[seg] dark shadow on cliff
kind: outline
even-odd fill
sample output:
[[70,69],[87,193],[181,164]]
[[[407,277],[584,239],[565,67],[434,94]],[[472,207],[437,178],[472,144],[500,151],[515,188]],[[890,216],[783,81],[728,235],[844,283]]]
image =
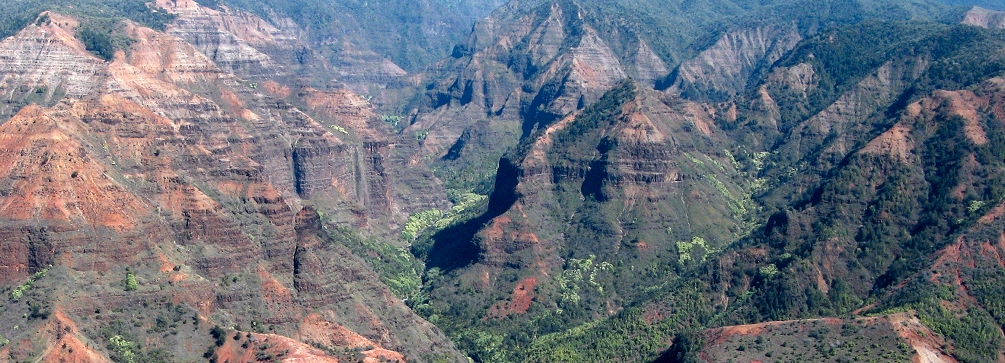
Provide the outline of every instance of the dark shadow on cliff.
[[705,337],[699,332],[687,330],[676,334],[673,339],[671,347],[652,363],[695,363],[704,362],[699,357],[705,345]]
[[481,252],[480,247],[475,239],[475,235],[482,227],[486,223],[508,211],[517,200],[516,189],[519,182],[519,169],[513,159],[505,157],[500,160],[494,189],[490,197],[486,212],[479,216],[460,224],[449,227],[432,235],[433,245],[428,253],[427,268],[438,268],[445,271],[449,271],[469,266],[477,261]]

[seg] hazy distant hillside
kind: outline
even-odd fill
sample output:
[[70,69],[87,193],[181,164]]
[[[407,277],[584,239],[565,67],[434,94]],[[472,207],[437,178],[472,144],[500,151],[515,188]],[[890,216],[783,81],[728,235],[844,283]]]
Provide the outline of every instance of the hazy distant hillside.
[[350,41],[391,59],[405,70],[417,71],[449,54],[453,46],[469,33],[474,22],[504,3],[504,0],[442,0],[420,1],[356,0],[336,1],[299,0],[199,0],[203,4],[213,7],[224,5],[249,11],[267,19],[274,14],[291,18],[307,31],[312,41],[322,44],[331,44],[337,53],[340,42]]

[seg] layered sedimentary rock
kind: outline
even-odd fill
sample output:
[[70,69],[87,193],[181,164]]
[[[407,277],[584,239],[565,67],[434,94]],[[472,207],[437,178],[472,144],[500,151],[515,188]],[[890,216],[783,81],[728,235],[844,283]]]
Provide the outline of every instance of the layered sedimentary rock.
[[[639,48],[634,58],[626,63],[582,17],[582,8],[575,2],[546,2],[531,11],[523,10],[500,11],[477,24],[472,35],[466,43],[455,47],[452,57],[437,64],[426,76],[436,81],[426,93],[426,108],[418,109],[404,135],[422,134],[417,151],[412,152],[414,162],[421,163],[430,156],[440,159],[440,169],[448,169],[457,173],[451,177],[471,182],[492,174],[484,169],[493,168],[498,157],[520,139],[598,100],[605,92],[630,75],[644,74],[651,78],[664,76],[666,67],[642,39],[637,39]],[[490,143],[478,142],[487,139],[495,141]]]
[[167,33],[183,39],[197,48],[228,73],[235,73],[246,77],[253,76],[273,76],[287,70],[275,62],[272,58],[255,47],[275,46],[292,47],[298,42],[296,33],[289,29],[284,32],[261,19],[245,13],[237,12],[223,12],[204,7],[191,0],[163,0],[157,2],[157,6],[177,16],[176,20],[169,26]]
[[[302,29],[291,19],[275,15],[269,19],[263,19],[250,13],[222,6],[214,9],[202,6],[191,0],[164,0],[157,2],[157,6],[178,17],[168,28],[167,33],[178,37],[193,45],[225,71],[254,81],[281,80],[298,85],[328,84],[339,87],[344,87],[358,93],[370,93],[373,88],[400,87],[407,73],[397,65],[362,45],[354,44],[345,39],[329,39],[322,43],[343,43],[336,46],[331,44],[319,46],[310,39],[309,31]],[[329,45],[338,49],[336,55],[326,59],[323,53],[332,51],[324,48]]]
[[[399,224],[414,208],[445,208],[448,202],[437,183],[419,183],[409,186],[430,200],[398,199],[395,177],[408,172],[389,172],[387,130],[366,100],[345,90],[296,99],[279,85],[261,88],[232,74],[243,67],[256,68],[251,75],[278,71],[248,45],[215,32],[206,39],[229,39],[216,60],[185,38],[126,23],[123,31],[136,39],[129,52],[121,52],[109,63],[93,57],[72,35],[73,19],[51,13],[3,43],[12,58],[3,81],[11,85],[60,89],[44,105],[10,106],[15,115],[0,126],[4,186],[0,192],[0,250],[4,255],[2,285],[30,287],[24,294],[37,309],[27,315],[5,302],[3,321],[19,320],[25,334],[48,331],[50,324],[77,325],[51,341],[73,347],[76,354],[49,352],[46,359],[122,357],[124,349],[103,349],[113,336],[133,354],[165,354],[175,360],[262,354],[285,355],[289,359],[321,359],[344,349],[361,349],[369,359],[416,360],[442,358],[457,362],[461,356],[438,330],[412,313],[384,284],[368,264],[334,241],[320,222],[357,226]],[[250,19],[180,17],[175,26],[227,26],[245,39],[286,41],[281,32]],[[26,359],[37,349],[56,349],[20,333],[6,330],[1,333],[16,343],[8,355]],[[224,326],[227,335],[247,335],[248,346],[204,345],[214,325]],[[151,320],[121,325],[122,321],[144,315]],[[375,235],[394,234],[393,228],[380,227]],[[59,61],[24,56],[31,51]],[[335,340],[328,331],[352,337]],[[323,318],[306,319],[310,313],[320,313]],[[202,16],[215,15],[200,7]],[[117,335],[102,335],[112,328]],[[303,112],[294,103],[304,102]]]
[[[465,265],[462,245],[455,242],[449,229],[431,252],[430,264],[448,270],[457,270],[459,286],[443,286],[431,291],[434,302],[458,288],[480,291],[515,291],[508,300],[494,300],[487,294],[477,296],[487,309],[483,311],[485,319],[526,314],[530,306],[547,309],[569,305],[568,294],[599,288],[609,296],[629,296],[637,292],[633,286],[609,280],[607,264],[618,263],[645,265],[663,251],[672,251],[680,266],[702,262],[707,254],[743,232],[742,221],[750,202],[744,185],[735,183],[736,170],[721,149],[724,138],[712,122],[711,109],[672,96],[644,90],[641,86],[625,82],[592,106],[556,122],[501,161],[488,212],[477,221],[485,225],[472,234],[475,245],[468,253]],[[566,279],[566,272],[591,274],[591,283],[570,287]],[[610,307],[594,314],[601,317],[617,309],[612,299],[584,302],[576,304]],[[535,298],[529,305],[522,302],[532,292]],[[531,292],[526,287],[530,278],[534,281]],[[439,259],[443,256],[452,256],[449,261]]]
[[64,95],[77,98],[86,96],[97,88],[103,69],[102,60],[88,53],[82,44],[73,37],[78,23],[75,19],[51,13],[43,13],[37,19],[15,35],[0,42],[0,94],[3,94],[4,101],[0,110],[0,118],[7,119],[30,102],[49,104],[56,102]]
[[758,72],[769,67],[797,45],[802,38],[795,26],[788,27],[772,25],[737,29],[724,32],[713,45],[702,51],[694,58],[684,62],[676,69],[670,80],[673,91],[689,98],[718,101],[724,101],[744,92],[748,86],[748,80]]

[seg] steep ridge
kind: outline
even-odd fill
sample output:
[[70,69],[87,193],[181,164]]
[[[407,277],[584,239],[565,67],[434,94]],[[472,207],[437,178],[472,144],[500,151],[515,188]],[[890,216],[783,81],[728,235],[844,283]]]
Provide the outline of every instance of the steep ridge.
[[125,25],[124,33],[136,40],[127,56],[127,62],[148,74],[155,75],[161,80],[178,85],[188,85],[218,81],[222,78],[226,78],[226,74],[210,59],[195,47],[179,38],[162,33],[130,22]]
[[[885,59],[863,59],[850,63],[846,52],[841,63],[828,63],[829,52],[819,47],[802,54],[799,49],[815,42],[807,39],[793,53],[808,57],[777,64],[747,96],[759,105],[739,110],[737,120],[747,119],[744,132],[789,132],[763,154],[736,151],[737,158],[769,187],[754,198],[766,211],[764,225],[680,279],[670,281],[610,318],[537,339],[529,349],[531,361],[548,361],[575,355],[580,360],[601,361],[629,356],[634,362],[655,359],[643,352],[670,349],[663,358],[673,362],[683,354],[696,359],[704,344],[720,355],[718,343],[688,336],[696,325],[716,327],[797,319],[908,311],[946,343],[915,344],[917,359],[933,361],[995,361],[1003,348],[995,306],[961,295],[968,283],[982,285],[987,296],[998,296],[992,277],[982,274],[996,268],[986,267],[959,273],[941,266],[961,254],[960,234],[978,233],[995,242],[1001,230],[981,226],[996,218],[992,208],[1002,197],[997,186],[1004,170],[996,156],[1001,145],[994,140],[1001,131],[1000,84],[1001,55],[969,57],[972,48],[1001,43],[1000,35],[966,27],[933,25],[920,34],[915,28],[905,28],[906,39],[929,45],[935,53],[888,53]],[[836,64],[870,64],[870,69],[849,77],[834,77]],[[807,144],[806,129],[854,126]],[[877,31],[889,36],[890,24],[875,26],[867,23],[846,29],[865,36]],[[759,361],[770,349],[727,353]],[[819,105],[806,105],[820,100],[822,88],[841,89]],[[817,151],[784,155],[792,150],[814,144]],[[838,47],[841,33],[819,36]],[[961,69],[945,73],[947,63],[969,64]],[[619,351],[615,343],[643,348],[633,352]],[[917,339],[917,333],[896,332],[906,339]],[[964,70],[972,64],[988,72]],[[990,248],[981,247],[985,256],[994,256]],[[729,126],[729,119],[717,119],[717,123]],[[797,96],[781,96],[777,89]],[[827,78],[844,82],[835,86]],[[861,43],[862,36],[848,42]]]
[[[422,132],[421,148],[415,155],[439,158],[437,169],[453,170],[447,180],[459,180],[459,187],[470,188],[489,179],[496,160],[507,149],[516,145],[520,138],[598,100],[605,92],[629,75],[664,73],[667,66],[649,48],[644,41],[638,40],[638,47],[644,51],[636,63],[626,63],[609,47],[608,43],[583,17],[583,10],[578,2],[552,1],[535,6],[531,11],[516,7],[522,3],[512,4],[476,25],[474,33],[466,43],[456,47],[452,57],[434,66],[435,72],[427,75],[433,82],[425,96],[425,104],[405,131],[406,136]],[[489,139],[496,141],[491,143],[477,142]]]
[[248,14],[222,12],[200,6],[193,0],[162,0],[157,2],[156,6],[178,16],[168,27],[167,33],[183,39],[196,47],[204,54],[209,55],[211,60],[228,73],[235,73],[247,78],[257,76],[261,77],[279,74],[282,67],[268,55],[255,48],[252,44],[261,47],[277,46],[290,49],[298,44],[297,34],[290,29],[280,30],[263,20]]
[[924,19],[942,19],[954,11],[933,1],[909,3],[861,1],[852,3],[837,1],[806,2],[805,1],[782,2],[761,8],[752,8],[749,13],[737,18],[735,22],[710,31],[708,36],[699,39],[690,46],[697,51],[693,58],[683,60],[669,76],[657,83],[657,88],[670,90],[692,100],[716,103],[732,100],[749,92],[772,66],[797,46],[802,39],[815,36],[841,27],[868,21],[916,21]]
[[[308,289],[298,290],[294,300],[271,302],[294,311],[272,315],[246,304],[262,299],[270,294],[241,292],[233,287],[221,289],[206,285],[206,280],[243,276],[256,276],[256,270],[268,271],[269,280],[264,280],[260,287],[249,281],[240,289],[265,289],[267,281],[278,286],[297,286],[297,239],[291,234],[292,214],[282,197],[264,180],[255,180],[254,169],[239,171],[252,176],[245,181],[233,180],[234,170],[222,175],[216,181],[218,193],[223,193],[222,203],[209,197],[196,186],[183,181],[193,175],[178,176],[165,168],[122,176],[128,181],[146,174],[154,177],[152,186],[138,185],[145,195],[161,195],[146,203],[155,203],[165,222],[179,231],[172,233],[155,223],[130,229],[130,219],[141,218],[151,212],[123,215],[87,215],[104,211],[129,210],[116,205],[90,211],[82,211],[83,219],[95,228],[105,227],[114,230],[103,234],[121,242],[94,247],[86,229],[58,224],[61,216],[34,218],[45,222],[40,229],[16,228],[5,237],[15,251],[22,251],[25,261],[19,270],[29,273],[48,263],[84,272],[121,270],[124,262],[145,256],[164,247],[153,245],[130,245],[123,241],[168,238],[181,232],[179,241],[189,248],[200,247],[193,251],[169,258],[174,266],[190,266],[172,273],[174,267],[165,268],[170,273],[157,276],[139,275],[155,286],[158,280],[179,286],[179,292],[205,291],[216,295],[216,303],[206,306],[198,296],[179,301],[203,309],[201,313],[220,323],[231,321],[240,322],[252,316],[271,325],[297,324],[297,306],[319,308],[325,306],[344,312],[353,312],[361,303],[341,296],[320,295],[320,291]],[[340,274],[319,276],[312,279],[345,278],[350,280],[330,283],[334,286],[346,286],[351,283],[370,283],[362,291],[380,292],[363,306],[392,303],[394,307],[371,316],[366,324],[354,322],[341,313],[330,318],[376,339],[383,344],[403,347],[423,345],[406,341],[398,342],[389,337],[412,336],[397,329],[381,328],[377,322],[388,318],[386,314],[406,314],[390,320],[413,319],[407,309],[382,285],[371,285],[380,279],[358,260],[353,268]],[[109,201],[128,203],[130,193],[120,189],[117,194],[87,207],[100,208]],[[85,114],[82,119],[94,119],[106,122],[116,120],[107,116],[99,118]],[[117,165],[128,168],[132,164],[119,154]],[[108,303],[99,296],[93,296],[92,307]],[[229,208],[239,207],[252,214],[242,217]],[[123,125],[119,123],[115,130],[106,130],[103,134],[118,135]],[[75,177],[86,180],[93,177],[86,169]],[[113,155],[122,145],[113,141],[109,142]],[[32,195],[37,193],[15,190],[12,195]],[[79,242],[61,235],[82,236]],[[53,167],[60,168],[59,159],[52,158]],[[232,197],[247,201],[235,206]],[[17,118],[3,126],[17,126]],[[161,144],[164,155],[173,151]],[[143,258],[130,264],[144,265]],[[141,267],[137,267],[136,274],[146,273]],[[88,218],[102,218],[100,222],[91,222]],[[104,187],[106,193],[117,190]],[[419,331],[417,336],[432,333]],[[60,122],[74,121],[62,117]],[[152,188],[160,189],[161,193],[152,192]],[[342,259],[351,257],[343,252]],[[85,190],[75,195],[87,195]]]
[[[349,93],[337,96],[350,101],[347,111],[316,120],[284,100],[261,94],[178,38],[130,23],[124,30],[137,39],[127,57],[123,51],[107,64],[91,56],[72,36],[61,38],[72,53],[67,64],[95,64],[88,93],[55,100],[50,108],[31,104],[1,126],[5,167],[0,248],[5,254],[3,286],[20,286],[5,292],[2,335],[15,343],[6,352],[16,359],[26,359],[53,348],[30,336],[46,327],[56,306],[92,342],[77,348],[77,354],[107,356],[117,361],[141,357],[171,361],[237,354],[218,344],[203,346],[209,335],[236,334],[230,327],[243,332],[269,332],[295,338],[311,325],[353,333],[356,340],[326,339],[316,327],[310,341],[284,342],[290,354],[327,355],[360,348],[372,359],[459,360],[461,356],[436,328],[416,316],[383,284],[370,263],[356,256],[321,227],[320,213],[331,223],[365,227],[371,219],[394,222],[408,206],[393,205],[395,183],[388,180],[376,146],[326,126],[376,118],[365,101]],[[47,63],[35,63],[28,70],[8,77],[14,84],[60,70]],[[32,25],[22,33],[61,34]],[[68,18],[50,13],[52,25]],[[302,205],[323,204],[322,212]],[[304,319],[312,312],[324,318]],[[304,347],[309,342],[322,350]]]
[[[131,64],[162,80],[223,105],[223,110],[239,117],[236,122],[250,124],[252,135],[266,134],[282,136],[253,142],[269,144],[264,148],[251,149],[258,152],[251,158],[265,166],[269,180],[289,199],[322,199],[336,202],[351,201],[352,208],[369,216],[391,216],[394,223],[414,211],[445,207],[446,199],[443,194],[432,194],[422,198],[396,191],[399,184],[409,185],[413,189],[427,188],[438,189],[437,183],[416,178],[414,174],[423,172],[413,167],[389,167],[400,162],[389,158],[392,134],[363,98],[345,90],[321,91],[306,87],[295,93],[286,86],[271,80],[261,83],[265,98],[258,91],[258,84],[249,84],[215,67],[214,63],[178,38],[160,35],[147,39],[140,34],[154,34],[152,30],[132,27],[139,39],[129,57]],[[201,116],[164,110],[166,116],[177,118]],[[164,107],[155,99],[150,107]],[[284,161],[275,159],[275,155],[285,155]],[[332,134],[337,134],[347,140],[347,144]],[[293,106],[298,104],[308,115]],[[400,184],[391,180],[407,180]],[[359,225],[367,225],[365,218]]]
[[[922,22],[945,9],[932,2],[898,3],[876,14],[882,2],[707,1],[661,6],[649,2],[515,1],[480,23],[450,57],[411,77],[358,34],[327,35],[287,8],[207,1],[163,0],[155,5],[176,18],[162,33],[132,20],[110,30],[120,52],[113,57],[76,40],[73,31],[96,24],[49,12],[0,45],[17,57],[4,75],[10,121],[0,125],[0,179],[0,252],[12,257],[1,264],[0,360],[190,361],[194,360],[465,361],[453,342],[476,361],[651,361],[660,357],[674,361],[813,357],[821,361],[878,355],[891,360],[985,362],[1002,356],[999,231],[1002,167],[1002,40],[990,14],[974,8],[965,27]],[[841,333],[859,324],[878,343],[867,349]],[[816,346],[802,350],[774,344],[776,329]],[[401,22],[445,31],[456,24],[431,25],[432,17]],[[355,13],[333,18],[331,28],[351,28]],[[35,50],[62,60],[57,64],[22,56]],[[817,17],[793,10],[826,9],[827,17]],[[387,34],[413,32],[398,26]]]
[[[456,47],[452,59],[438,64],[427,97],[403,135],[419,142],[416,163],[442,156],[432,164],[451,187],[493,192],[482,215],[436,233],[412,248],[433,268],[426,276],[429,301],[412,302],[412,307],[446,329],[475,359],[550,361],[574,356],[593,361],[618,360],[645,361],[666,348],[672,332],[706,321],[718,313],[719,324],[844,313],[870,294],[875,281],[887,278],[888,257],[877,257],[869,267],[842,265],[855,257],[837,257],[848,247],[818,239],[783,251],[761,247],[727,247],[735,241],[760,238],[746,218],[815,229],[800,236],[823,235],[811,216],[804,221],[768,220],[779,208],[806,208],[809,198],[820,198],[821,183],[838,176],[858,150],[895,155],[900,161],[912,157],[910,127],[890,119],[910,101],[931,90],[934,72],[965,52],[961,50],[933,64],[928,52],[935,46],[898,53],[896,49],[960,36],[973,46],[983,38],[957,26],[948,31],[933,24],[896,25],[907,37],[878,41],[855,54],[879,56],[842,69],[826,46],[892,25],[868,20],[863,31],[840,27],[857,21],[878,3],[843,7],[835,2],[817,5],[828,10],[826,18],[805,17],[794,3],[781,8],[794,17],[779,23],[748,21],[722,31],[692,60],[684,61],[675,73],[677,84],[667,95],[643,97],[636,107],[641,117],[586,112],[604,100],[592,101],[588,82],[571,84],[580,70],[575,59],[568,73],[554,72],[568,54],[594,54],[593,62],[616,64],[622,75],[639,74],[611,44],[583,16],[589,5],[571,2],[544,2],[531,11],[504,8],[478,25],[468,44]],[[797,286],[818,286],[836,301],[823,310],[790,311],[783,315],[747,315],[746,306],[771,306],[779,301],[747,301],[753,291],[786,268],[813,279]],[[845,172],[848,178],[866,168],[877,184],[894,173],[904,188],[925,184],[922,168],[864,161]],[[557,148],[553,148],[554,137],[584,117],[620,121],[622,116],[634,120],[622,137],[615,137],[619,126],[576,129]],[[591,323],[563,332],[577,323],[612,316],[613,325],[635,318],[648,322],[636,331],[633,319],[624,330],[593,330]],[[715,283],[675,281],[672,277],[701,265]],[[626,317],[617,312],[625,306],[651,303],[661,319],[644,312]],[[495,165],[486,161],[510,148],[499,140],[519,134],[520,142]],[[915,15],[908,5],[878,16],[899,19]],[[604,336],[621,338],[619,345],[578,345]],[[651,132],[648,123],[679,125],[673,131]],[[490,187],[481,168],[496,169],[494,188]],[[851,285],[829,285],[848,276],[862,279]],[[844,195],[828,204],[863,202]],[[681,291],[692,292],[670,299],[658,291]],[[794,264],[792,257],[818,259],[804,265]],[[680,99],[683,86],[697,91],[684,95],[698,100]],[[715,302],[696,308],[693,301],[707,298]],[[599,44],[589,53],[575,47]],[[796,302],[818,297],[788,296]],[[662,141],[679,151],[664,151]],[[696,103],[712,97],[720,103]],[[627,353],[624,345],[643,348]],[[827,216],[833,210],[809,211]],[[519,84],[518,94],[505,92]],[[719,272],[706,266],[723,264]],[[673,187],[646,188],[666,183]],[[694,79],[687,86],[683,74]]]
[[37,20],[13,36],[0,42],[0,56],[3,60],[0,70],[0,92],[5,98],[0,114],[0,119],[7,119],[29,103],[53,104],[64,96],[80,98],[92,92],[96,87],[102,71],[101,60],[87,52],[82,44],[74,38],[75,28],[79,25],[76,20],[50,13],[46,13],[39,16]]
[[628,77],[662,89],[673,87],[674,91],[696,101],[720,101],[746,93],[747,87],[802,39],[825,30],[869,19],[922,19],[939,17],[944,8],[933,2],[912,4],[876,2],[845,2],[767,1],[755,6],[746,2],[706,1],[682,4],[656,4],[649,2],[611,3],[585,0],[565,1],[514,1],[477,24],[469,40],[455,47],[451,57],[434,65],[423,75],[427,90],[411,112],[410,125],[405,135],[418,139],[420,147],[415,161],[431,160],[440,177],[458,188],[488,190],[497,157],[518,143],[517,126],[520,138],[593,102],[619,80]]
[[287,17],[305,30],[311,43],[318,45],[315,49],[321,53],[350,61],[347,66],[371,67],[378,64],[365,65],[366,58],[354,58],[353,52],[362,52],[373,55],[373,59],[387,59],[410,72],[419,72],[427,65],[437,61],[449,54],[451,47],[467,35],[475,21],[487,15],[506,1],[502,0],[475,1],[471,0],[436,0],[419,2],[395,3],[352,0],[337,2],[325,2],[309,0],[201,0],[201,4],[217,9],[227,7],[251,12],[263,18]]
[[[327,129],[354,140],[350,145],[332,147],[329,140],[319,144],[297,135],[286,135],[285,141],[301,140],[299,151],[288,155],[298,166],[292,179],[286,174],[270,180],[297,181],[291,188],[282,188],[283,192],[298,191],[300,197],[316,199],[353,200],[351,208],[366,216],[391,216],[389,223],[396,227],[411,213],[432,209],[445,209],[448,204],[444,193],[416,194],[415,190],[443,190],[437,181],[426,177],[424,167],[409,164],[409,160],[400,153],[392,152],[397,146],[393,133],[381,120],[381,115],[368,107],[367,100],[347,90],[360,89],[366,93],[385,86],[370,79],[332,78],[330,63],[311,51],[306,59],[296,60],[282,58],[311,47],[303,39],[305,35],[286,19],[272,20],[282,25],[281,30],[250,14],[221,7],[219,11],[188,1],[159,4],[178,14],[178,19],[168,26],[168,32],[188,41],[207,56],[224,57],[224,63],[249,57],[265,62],[236,67],[237,76],[263,81],[249,84],[231,76],[218,76],[223,81],[216,84],[176,82],[179,86],[228,106],[232,112],[253,123],[259,123],[260,132],[266,132],[269,112],[253,110],[257,107],[271,108],[271,101],[257,96],[259,86],[270,96],[306,112]],[[320,82],[323,86],[332,82],[349,88],[316,89],[309,86]],[[381,82],[405,75],[399,68]],[[360,70],[367,78],[380,75],[369,70]],[[367,218],[352,222],[360,226],[368,226]],[[220,83],[226,84],[226,89],[217,89]],[[347,71],[347,67],[338,67],[340,73]],[[269,165],[270,170],[282,165]],[[363,63],[375,64],[371,59]],[[260,75],[247,72],[265,72]],[[392,231],[381,230],[390,235]]]
[[[745,231],[745,218],[750,206],[745,184],[739,184],[739,174],[730,160],[721,133],[712,122],[709,108],[648,90],[639,85],[625,81],[593,105],[538,132],[501,161],[495,189],[486,214],[472,222],[447,229],[431,237],[436,243],[429,252],[428,265],[443,272],[445,278],[430,279],[429,301],[413,305],[420,313],[440,316],[441,326],[460,333],[472,328],[466,319],[477,320],[503,334],[514,334],[517,346],[531,343],[527,336],[513,332],[547,333],[530,321],[548,321],[547,326],[562,328],[611,315],[645,289],[662,284],[666,278],[697,264]],[[458,333],[459,344],[481,360],[491,353],[465,334]],[[446,316],[446,309],[458,303],[468,307],[459,318]],[[460,303],[454,295],[461,291],[469,293]],[[520,357],[521,352],[512,352],[510,357]],[[472,238],[474,246],[463,243]]]
[[854,357],[861,359],[868,357],[879,358],[885,361],[907,361],[925,363],[956,363],[955,359],[940,351],[944,343],[915,317],[904,312],[888,316],[846,319],[837,318],[774,322],[720,328],[704,331],[694,339],[703,339],[704,347],[697,355],[700,362],[741,361],[768,361],[774,359],[802,358],[818,362],[835,362]]
[[355,47],[347,42],[336,55],[326,55],[324,46],[311,41],[308,32],[290,18],[276,15],[266,20],[247,12],[223,6],[215,8],[206,7],[192,0],[161,0],[155,5],[177,17],[168,26],[166,33],[176,36],[193,45],[227,73],[232,73],[244,79],[261,82],[276,81],[296,87],[307,86],[330,86],[344,87],[359,93],[370,94],[374,88],[399,87],[407,73],[391,61],[369,50]]
[[749,80],[754,73],[773,64],[796,45],[803,38],[797,27],[769,25],[760,27],[742,28],[726,32],[710,47],[704,50],[696,57],[681,64],[669,78],[672,91],[690,99],[706,99],[720,102],[732,98],[745,91]]
[[[7,197],[0,213],[6,219],[19,221],[40,220],[49,220],[103,227],[118,230],[127,230],[136,225],[137,219],[151,212],[143,202],[134,198],[119,199],[114,196],[127,194],[126,190],[107,175],[105,169],[88,155],[83,146],[58,127],[56,119],[37,106],[31,104],[2,126],[3,149],[5,153],[4,178],[10,181],[3,193]],[[27,159],[20,155],[31,155]]]

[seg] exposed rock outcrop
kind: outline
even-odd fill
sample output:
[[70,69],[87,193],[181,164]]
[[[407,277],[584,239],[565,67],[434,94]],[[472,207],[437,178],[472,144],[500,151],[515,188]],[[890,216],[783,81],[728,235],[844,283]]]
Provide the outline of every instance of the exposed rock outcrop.
[[965,14],[962,24],[977,26],[992,29],[1005,29],[1005,12],[990,10],[976,6]]
[[284,32],[261,19],[242,12],[223,12],[200,6],[193,0],[158,0],[156,6],[178,16],[176,20],[169,26],[167,33],[178,37],[193,45],[225,71],[247,77],[269,77],[290,71],[278,64],[268,55],[262,52],[251,44],[262,47],[269,46],[280,46],[293,47],[297,41],[297,35],[289,30]]
[[672,91],[688,98],[722,102],[746,91],[750,78],[773,64],[789,51],[793,49],[803,38],[795,26],[770,25],[766,26],[730,30],[721,35],[715,43],[692,59],[682,63],[670,78]]
[[[477,24],[467,43],[457,46],[452,57],[437,64],[427,76],[436,82],[426,94],[427,109],[420,109],[404,135],[423,134],[414,162],[422,162],[418,157],[431,156],[443,159],[443,165],[459,172],[461,179],[487,175],[485,168],[494,165],[499,156],[522,138],[596,101],[607,91],[631,74],[653,74],[665,72],[665,65],[641,39],[635,61],[627,64],[583,18],[578,4],[574,2],[545,2],[532,11],[501,11]],[[471,143],[492,134],[493,144]]]
[[[472,236],[477,245],[474,256],[468,256],[471,265],[458,265],[460,247],[449,230],[431,251],[430,264],[444,269],[458,269],[460,287],[446,286],[432,290],[433,300],[459,289],[473,288],[477,291],[513,291],[512,301],[496,301],[486,294],[478,296],[488,308],[483,312],[486,320],[527,313],[526,296],[535,296],[529,305],[552,309],[571,293],[563,275],[567,271],[614,263],[648,264],[655,256],[647,251],[674,251],[680,264],[700,263],[708,252],[720,248],[743,230],[742,223],[749,201],[744,185],[734,183],[736,170],[723,153],[722,137],[706,107],[676,97],[654,92],[632,83],[622,83],[594,105],[554,123],[502,160],[487,213],[477,222],[485,225]],[[591,278],[608,295],[631,296],[637,288],[614,281],[600,283],[605,270],[595,270]],[[579,304],[610,307],[596,314],[600,317],[617,310],[611,300],[583,302]],[[452,256],[450,263],[436,264],[445,256]],[[519,284],[511,276],[520,276]]]
[[0,42],[0,92],[4,100],[0,108],[0,119],[7,119],[27,104],[32,102],[52,105],[64,96],[79,98],[88,95],[98,87],[103,71],[103,61],[87,52],[84,46],[74,36],[78,22],[71,18],[47,12],[15,35]]
[[[184,334],[160,336],[149,325],[133,330],[148,340],[132,343],[136,353],[155,345],[178,360],[192,360],[204,355],[203,343],[212,325],[248,327],[294,338],[310,312],[321,312],[333,328],[379,346],[367,350],[368,359],[420,360],[435,356],[458,362],[462,357],[442,333],[410,311],[381,281],[370,265],[332,239],[321,225],[319,214],[326,214],[326,222],[363,227],[376,220],[373,236],[382,240],[414,210],[448,207],[442,186],[426,181],[406,186],[426,199],[401,198],[395,177],[418,171],[390,171],[388,131],[366,99],[346,91],[309,91],[302,101],[282,92],[283,86],[259,88],[231,73],[246,68],[249,76],[278,71],[252,47],[288,41],[281,32],[251,18],[233,19],[184,2],[172,11],[199,13],[202,18],[180,16],[175,26],[214,30],[209,38],[219,59],[208,58],[197,43],[129,23],[123,29],[137,41],[108,63],[91,56],[72,36],[73,19],[54,14],[0,44],[11,50],[5,85],[61,88],[49,103],[18,108],[15,116],[0,126],[1,179],[6,180],[0,191],[0,273],[3,286],[20,285],[42,271],[57,270],[62,288],[75,294],[32,298],[50,305],[63,304],[62,323],[76,323],[90,340],[111,339],[94,333],[115,322],[114,311],[150,312],[149,301],[170,301],[205,323]],[[286,350],[287,359],[336,360],[326,352],[278,335],[251,337],[276,341],[260,351],[273,355]],[[53,359],[123,354],[56,337],[55,341],[72,345],[77,354],[45,353]],[[359,348],[358,341],[316,341],[333,350]],[[215,350],[220,355],[255,356],[256,350],[233,347]],[[55,63],[24,56],[30,49],[59,61]],[[12,341],[28,341],[25,335],[4,331]],[[5,319],[22,313],[11,309],[3,313]],[[336,131],[333,125],[344,125],[352,134]],[[315,326],[312,334],[326,334]],[[306,206],[322,205],[321,212]],[[293,103],[304,102],[304,112]]]

